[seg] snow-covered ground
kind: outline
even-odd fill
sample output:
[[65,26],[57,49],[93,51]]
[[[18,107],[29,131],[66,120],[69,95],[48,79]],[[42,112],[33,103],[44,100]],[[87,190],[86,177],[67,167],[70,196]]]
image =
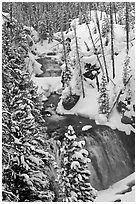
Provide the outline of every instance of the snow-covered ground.
[[[74,107],[70,110],[65,110],[62,104],[62,98],[57,108],[58,113],[63,114],[76,114],[91,118],[95,120],[97,124],[105,124],[109,126],[114,129],[118,129],[122,131],[125,131],[127,135],[131,133],[135,129],[129,124],[123,124],[121,121],[121,115],[116,109],[116,105],[110,115],[108,121],[105,116],[98,113],[99,108],[98,101],[99,93],[96,87],[96,83],[95,79],[93,80],[84,81],[85,99],[81,94],[80,99]],[[123,81],[122,83],[123,73],[123,69],[124,61],[126,57],[126,32],[123,25],[114,24],[114,51],[119,54],[114,56],[115,64],[115,78],[113,79],[112,73],[113,67],[112,69],[111,54],[111,48],[110,33],[108,33],[108,46],[105,46],[106,37],[102,38],[103,40],[104,49],[108,73],[110,80],[107,86],[108,91],[110,100],[110,107],[112,107],[115,99],[120,91],[123,87]],[[90,38],[89,32],[87,27],[85,23],[78,25],[78,19],[76,19],[71,23],[72,29],[75,24],[76,28],[76,31],[79,44],[79,49],[83,57],[81,61],[84,63],[88,63],[99,65],[97,57],[94,53],[92,42]],[[135,34],[133,29],[129,34],[129,48],[130,46],[129,52],[131,72],[132,78],[131,76],[130,83],[132,88],[131,92],[132,96],[132,104],[135,100],[134,95],[135,97],[135,48],[134,44]],[[97,29],[95,20],[94,11],[92,14],[93,19],[89,25],[95,45],[99,53],[101,52],[100,42],[98,30],[95,34],[94,30]],[[75,54],[75,50],[76,48],[74,36],[74,32],[73,30],[65,34],[64,32],[65,38],[71,38],[71,47],[72,51],[70,53],[71,58],[73,58]],[[102,65],[104,66],[103,58],[100,54],[99,57]],[[87,48],[84,42],[86,42],[90,50],[91,51],[87,51]],[[100,82],[102,76],[102,72],[98,76]],[[67,96],[67,89],[62,93]],[[100,21],[100,28],[103,22],[104,21]]]
[[[116,111],[116,106],[113,110],[113,111],[110,116],[108,122],[104,116],[103,115],[99,115],[98,112],[99,106],[97,100],[98,102],[99,93],[97,89],[92,87],[88,82],[84,82],[85,96],[85,98],[81,95],[80,99],[76,105],[69,111],[64,109],[62,105],[62,100],[58,105],[57,111],[61,114],[76,114],[88,117],[91,119],[95,119],[97,124],[105,124],[109,126],[114,129],[118,129],[122,131],[125,131],[127,135],[131,133],[132,130],[134,133],[134,128],[129,124],[123,124],[121,121],[121,114]],[[108,86],[110,101],[110,108],[113,104],[114,100],[114,91],[115,91],[117,95],[122,87],[122,82],[123,62],[126,55],[125,50],[123,50],[119,55],[115,57],[115,62],[116,76],[114,80],[112,81],[116,84],[115,88],[111,81],[109,82]],[[130,58],[130,64],[132,71],[133,76],[131,80],[132,84],[132,99],[134,103],[134,97],[135,87],[134,83],[135,77],[134,71],[135,67],[135,47],[133,46],[130,50],[129,54]],[[109,72],[110,74],[112,69],[110,65]],[[95,81],[92,81],[92,83],[95,87]]]
[[[63,94],[56,111],[60,114],[76,114],[88,117],[95,120],[97,124],[104,124],[109,126],[113,129],[118,129],[122,131],[125,131],[127,135],[131,133],[135,129],[129,124],[123,124],[121,121],[121,115],[116,109],[116,105],[110,115],[108,121],[105,116],[98,113],[99,107],[98,103],[99,93],[96,86],[96,81],[87,79],[87,81],[84,81],[85,98],[81,95],[79,100],[73,108],[69,111],[64,109],[62,105],[62,99],[69,89],[66,88],[63,92]],[[115,62],[115,79],[112,78],[112,67],[110,47],[111,44],[110,39],[110,33],[108,33],[108,37],[109,41],[108,46],[104,46],[105,57],[107,65],[108,73],[110,80],[107,86],[108,91],[110,100],[109,104],[111,108],[119,92],[123,87],[122,76],[123,78],[123,69],[124,61],[126,57],[126,31],[122,25],[114,24],[114,48],[115,52],[120,53],[114,58]],[[51,77],[53,78],[46,77],[42,78],[42,77],[37,78],[36,75],[42,73],[41,66],[36,60],[37,56],[30,54],[29,58],[30,62],[28,68],[29,71],[32,75],[32,79],[38,87],[38,93],[41,94],[43,93],[43,99],[47,99],[48,96],[53,92],[61,89],[61,77]],[[78,25],[78,18],[72,21],[71,25],[72,29],[75,23],[76,27],[76,31],[79,44],[79,48],[83,57],[82,58],[82,63],[88,63],[99,65],[97,58],[94,52],[93,46],[91,41],[88,29],[85,23]],[[45,55],[50,52],[57,52],[55,57],[59,60],[62,55],[62,45],[58,41],[54,40],[50,43],[48,43],[48,40],[44,40],[42,46],[39,41],[36,45],[38,55]],[[132,102],[134,105],[135,97],[135,48],[134,42],[135,34],[133,30],[129,34],[129,41],[130,39],[129,48],[130,46],[129,52],[131,72],[132,76],[130,82],[132,89]],[[89,25],[96,47],[99,53],[101,50],[99,36],[95,20],[95,15],[92,11],[92,19]],[[75,54],[75,44],[74,33],[73,29],[66,34],[64,31],[65,38],[71,38],[71,47],[70,58],[72,61]],[[103,57],[99,54],[100,61],[104,67]],[[90,49],[88,53],[85,43],[86,42]],[[100,82],[102,76],[102,72],[98,76]],[[54,35],[60,37],[60,32]],[[102,38],[104,44],[107,38]],[[100,21],[100,28],[103,22],[104,21]],[[130,115],[130,116],[134,115],[132,110]],[[96,29],[96,33],[93,31]],[[100,15],[100,13],[97,14]]]
[[[81,95],[79,100],[74,107],[70,110],[65,110],[62,105],[62,97],[59,103],[56,111],[60,114],[76,114],[91,118],[95,120],[97,124],[104,124],[109,126],[114,129],[118,129],[121,131],[125,131],[128,136],[135,129],[129,124],[123,124],[121,121],[121,114],[117,112],[116,105],[110,115],[108,121],[105,116],[98,113],[99,108],[98,101],[99,93],[97,89],[95,80],[88,80],[84,82],[85,98]],[[110,80],[107,86],[108,91],[110,100],[109,103],[111,109],[115,100],[120,91],[123,87],[123,81],[122,83],[124,61],[126,57],[126,32],[123,25],[114,24],[114,51],[119,54],[114,56],[115,64],[115,79],[112,78],[112,67],[110,45],[111,47],[110,34],[108,32],[108,46],[104,46],[106,38],[102,38],[104,47],[105,56],[107,65],[108,73]],[[82,55],[82,63],[89,63],[98,65],[99,64],[93,48],[88,29],[85,23],[78,25],[78,18],[72,21],[71,25],[72,29],[75,24],[76,26],[76,30],[79,46],[80,51]],[[35,77],[36,74],[41,74],[40,63],[36,62],[35,58],[31,54],[30,58],[33,66],[33,71],[32,69],[31,63],[29,69],[33,76],[32,79],[38,87],[39,94],[44,93],[46,99],[52,92],[56,91],[61,88],[61,78],[56,77],[48,78],[50,77],[39,78]],[[131,76],[130,82],[132,98],[132,104],[134,104],[135,98],[135,47],[134,43],[135,35],[134,30],[131,30],[129,34],[129,52],[131,72],[132,78]],[[60,59],[62,54],[62,45],[58,41],[54,40],[51,44],[45,39],[42,46],[39,41],[36,45],[38,55],[46,54],[49,52],[56,52],[56,58]],[[97,49],[100,54],[100,50],[101,51],[99,35],[96,24],[95,18],[95,14],[96,13],[92,12],[92,19],[89,25],[92,35],[94,41]],[[73,29],[66,34],[64,31],[65,38],[71,38],[71,47],[70,58],[72,61],[75,54],[75,44],[74,33]],[[103,67],[104,67],[103,57],[99,54],[99,57]],[[127,114],[134,117],[134,113],[131,109]],[[67,88],[63,91],[63,95],[67,94],[68,89]],[[102,76],[102,72],[98,76],[100,82]],[[85,41],[90,49],[90,51],[87,51],[87,46],[86,48]],[[60,32],[54,35],[60,38]],[[100,28],[103,22],[100,20]],[[100,13],[97,14],[100,15]]]
[[132,174],[118,182],[114,184],[107,189],[102,191],[99,191],[98,194],[97,199],[96,197],[95,202],[113,202],[117,200],[118,201],[119,199],[119,202],[135,202],[135,173]]

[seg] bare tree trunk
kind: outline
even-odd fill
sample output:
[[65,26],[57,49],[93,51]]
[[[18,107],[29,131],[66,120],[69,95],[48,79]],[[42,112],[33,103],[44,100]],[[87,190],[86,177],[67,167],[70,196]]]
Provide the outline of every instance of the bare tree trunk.
[[92,6],[91,8],[91,3],[89,3],[89,7],[90,15],[90,22],[91,20],[91,10]]
[[99,33],[100,40],[101,44],[102,54],[104,62],[104,64],[106,72],[107,81],[109,82],[109,78],[107,68],[105,57],[103,45],[101,34],[99,22],[97,12],[97,10],[95,10],[96,17],[96,21]]
[[85,93],[84,88],[83,77],[81,65],[80,60],[78,46],[78,44],[76,32],[76,27],[73,27],[74,29],[75,38],[76,46],[77,58],[80,71],[81,83],[82,88],[83,98],[85,98]]
[[[113,2],[114,9],[115,21],[116,25],[117,24],[117,20],[116,13],[116,9],[115,2]],[[110,1],[110,3],[111,3],[111,2]]]
[[101,10],[100,20],[102,20],[102,15],[103,17],[102,12],[102,6],[100,1],[99,5],[100,3],[100,12]]
[[113,34],[114,36],[113,30],[114,32],[113,27],[113,9],[111,1],[110,3],[110,18],[111,32],[111,56],[113,71],[113,80],[115,77],[115,69],[114,56],[114,52],[113,39]]
[[95,77],[96,78],[96,82],[98,90],[99,93],[99,82],[97,74]]
[[[63,47],[64,55],[64,59],[66,68],[65,72],[66,71],[68,70],[67,59],[65,46],[65,42],[63,32],[63,22],[62,25],[61,31],[62,39]],[[64,89],[64,85],[65,85],[63,81],[63,87]]]
[[82,23],[82,13],[81,8],[82,10],[82,5],[80,3],[79,12],[79,25],[83,24]]

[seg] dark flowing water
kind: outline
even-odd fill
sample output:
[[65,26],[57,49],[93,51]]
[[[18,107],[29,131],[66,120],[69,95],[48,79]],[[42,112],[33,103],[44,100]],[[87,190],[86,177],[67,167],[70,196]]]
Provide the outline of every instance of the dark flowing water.
[[[86,142],[85,149],[87,149],[89,153],[89,158],[91,159],[91,163],[89,165],[89,169],[91,173],[90,179],[92,186],[98,190],[102,190],[107,188],[114,183],[124,178],[130,174],[134,172],[134,168],[135,146],[135,136],[132,132],[130,136],[124,133],[117,130],[113,130],[109,127],[106,126],[96,125],[95,121],[81,116],[70,115],[60,116],[56,114],[49,117],[45,116],[46,123],[47,127],[47,131],[51,137],[53,137],[57,140],[63,141],[64,134],[67,130],[68,125],[72,125],[74,129],[79,140],[85,140]],[[83,132],[82,127],[86,125],[92,125],[92,128],[90,130]],[[61,161],[58,155],[56,155],[57,161]]]
[[128,136],[121,132],[117,130],[113,130],[110,128],[106,126],[95,126],[94,128],[85,133],[81,133],[81,138],[85,137],[86,144],[86,148],[89,152],[89,156],[91,160],[91,164],[90,162],[89,167],[91,173],[90,180],[92,185],[98,190],[106,189],[107,188],[114,183],[124,178],[130,174],[134,172],[134,160],[135,154],[134,156],[135,148],[135,138],[133,133],[129,136]]

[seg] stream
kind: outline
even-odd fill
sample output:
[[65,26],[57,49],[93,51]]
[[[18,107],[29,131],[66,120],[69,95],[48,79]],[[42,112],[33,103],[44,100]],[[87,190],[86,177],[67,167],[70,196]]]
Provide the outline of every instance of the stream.
[[[44,102],[43,116],[45,120],[45,126],[47,126],[47,132],[49,137],[62,141],[64,137],[64,134],[67,130],[68,125],[72,125],[74,129],[79,140],[85,140],[86,142],[85,148],[88,150],[91,161],[89,165],[89,169],[91,173],[90,180],[92,186],[98,190],[102,190],[106,189],[114,183],[124,178],[129,175],[135,171],[135,166],[134,162],[135,156],[135,135],[132,131],[130,135],[126,135],[125,133],[118,130],[113,130],[109,127],[104,125],[96,125],[95,121],[81,116],[75,115],[58,115],[55,110],[60,99],[60,95],[54,93],[49,96],[48,100]],[[82,132],[82,127],[86,125],[92,125],[92,128],[86,131]],[[61,161],[58,155],[55,155],[57,161]]]
[[[65,132],[67,132],[68,125],[72,125],[74,129],[79,140],[85,140],[86,142],[85,148],[89,151],[89,158],[91,159],[91,163],[89,165],[89,169],[91,173],[90,179],[92,186],[99,190],[103,190],[107,188],[114,183],[124,178],[129,175],[135,171],[134,167],[135,167],[134,163],[135,155],[135,135],[132,131],[130,135],[126,135],[125,133],[118,130],[113,130],[109,127],[104,125],[96,125],[95,121],[78,115],[59,115],[54,111],[48,111],[51,109],[46,108],[51,102],[54,106],[59,100],[59,96],[56,94],[52,94],[49,98],[49,100],[45,102],[45,109],[47,111],[44,117],[45,121],[45,125],[47,126],[47,132],[51,138],[62,141],[64,137]],[[82,127],[86,125],[92,125],[92,128],[86,131],[82,131]],[[60,161],[59,155],[55,155],[57,161]],[[49,116],[49,112],[52,114]]]

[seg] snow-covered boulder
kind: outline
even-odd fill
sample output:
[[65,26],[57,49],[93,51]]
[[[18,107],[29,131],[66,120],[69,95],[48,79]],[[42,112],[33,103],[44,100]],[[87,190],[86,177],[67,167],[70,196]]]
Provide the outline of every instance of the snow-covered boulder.
[[106,124],[107,120],[107,116],[106,118],[105,114],[98,114],[98,116],[97,114],[95,118],[96,124],[103,124],[101,125]]
[[82,131],[86,131],[92,128],[92,125],[86,125],[82,127]]

